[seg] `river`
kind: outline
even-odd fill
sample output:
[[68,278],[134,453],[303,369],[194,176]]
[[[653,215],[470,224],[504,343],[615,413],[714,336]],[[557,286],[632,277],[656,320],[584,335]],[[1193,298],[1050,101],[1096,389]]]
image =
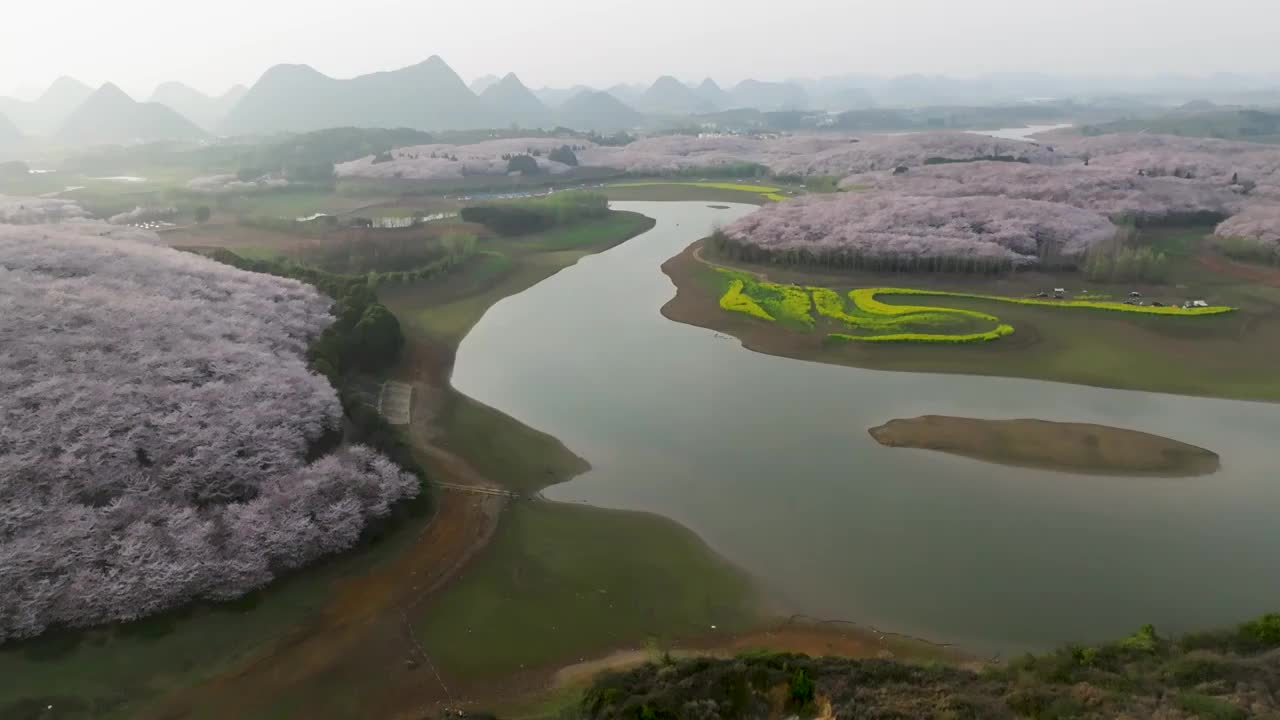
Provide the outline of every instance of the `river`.
[[[459,348],[453,380],[456,389],[558,438],[592,464],[592,471],[546,492],[549,499],[660,513],[693,529],[719,553],[751,572],[782,611],[856,621],[989,653],[1041,649],[1064,642],[1112,639],[1150,621],[1162,632],[1180,632],[1239,621],[1280,606],[1280,452],[1280,405],[1093,388],[1030,380],[872,371],[755,354],[714,332],[669,321],[658,310],[675,292],[659,265],[714,228],[754,210],[750,205],[716,209],[702,203],[613,203],[658,219],[655,229],[608,252],[593,256],[492,307]],[[1192,479],[1090,477],[993,465],[938,453],[881,447],[866,431],[890,419],[931,413],[989,418],[1032,418],[1105,424],[1160,434],[1211,449],[1223,457],[1220,473]]]

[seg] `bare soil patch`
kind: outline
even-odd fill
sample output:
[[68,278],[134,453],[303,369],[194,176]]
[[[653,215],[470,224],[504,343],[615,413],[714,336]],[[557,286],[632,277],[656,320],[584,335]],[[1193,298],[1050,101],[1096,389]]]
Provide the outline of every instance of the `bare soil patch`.
[[935,450],[1000,464],[1088,474],[1181,477],[1207,475],[1220,469],[1219,455],[1209,450],[1158,435],[1095,424],[1067,423],[1031,419],[993,420],[930,415],[911,419],[897,419],[868,432],[884,446]]

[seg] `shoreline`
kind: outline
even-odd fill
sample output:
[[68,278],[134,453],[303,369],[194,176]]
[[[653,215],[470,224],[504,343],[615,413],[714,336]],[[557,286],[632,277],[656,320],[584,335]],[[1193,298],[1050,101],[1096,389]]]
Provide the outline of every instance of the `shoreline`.
[[[376,566],[341,579],[315,614],[195,683],[157,696],[134,711],[137,716],[157,718],[217,712],[254,717],[272,704],[274,695],[294,696],[320,676],[353,667],[402,667],[405,671],[380,678],[359,677],[351,695],[377,698],[370,710],[387,717],[399,716],[410,708],[491,707],[500,702],[537,702],[562,689],[556,678],[622,653],[639,652],[635,642],[623,642],[605,652],[576,659],[567,656],[514,675],[466,680],[440,665],[417,630],[412,617],[426,613],[477,563],[513,510],[507,498],[435,490],[438,506],[429,520],[414,530],[408,546]],[[390,377],[412,384],[419,399],[409,430],[415,449],[435,479],[462,485],[535,491],[566,481],[588,470],[590,465],[555,438],[528,427],[452,388],[451,378],[457,345],[469,330],[456,339],[434,337],[406,326],[408,341],[402,360]],[[692,635],[669,643],[672,653],[713,655],[737,648],[784,650],[797,647],[821,648],[818,637],[831,637],[826,653],[858,652],[861,658],[893,651],[895,657],[920,658],[939,656],[939,648],[926,642],[907,639],[861,627],[785,620],[785,613],[765,605],[764,595],[753,591],[759,614],[749,627],[729,634]],[[550,475],[520,479],[480,467],[460,445],[455,426],[478,418],[501,431],[492,440],[499,443],[519,435],[561,458],[561,469]],[[480,296],[488,301],[475,317],[477,322],[491,304],[529,288],[585,257],[613,248],[652,229],[657,223],[651,219],[631,235],[585,248],[570,262],[496,281],[503,291],[490,296],[488,288],[471,289],[456,299],[461,303]],[[631,517],[648,517],[692,535],[705,547],[703,539],[662,514],[630,512]],[[393,300],[387,304],[404,320],[413,305]],[[373,680],[379,681],[376,695],[360,690]],[[718,563],[728,562],[707,547],[705,552]],[[575,508],[573,503],[550,503]]]
[[[1241,384],[1224,372],[1220,382],[1211,370],[1182,369],[1175,377],[1135,375],[1132,382],[1121,382],[1111,376],[1064,364],[1059,358],[1071,346],[1052,331],[1068,322],[1074,323],[1073,332],[1105,327],[1108,334],[1118,339],[1140,334],[1142,340],[1163,339],[1158,325],[1095,313],[1085,314],[1067,309],[1049,308],[1062,315],[1034,315],[1045,310],[1011,305],[1000,308],[998,315],[1018,318],[1015,334],[987,343],[941,347],[899,343],[891,345],[852,342],[830,347],[819,332],[801,333],[719,308],[719,292],[707,277],[717,266],[753,275],[763,281],[814,284],[819,281],[848,285],[862,277],[810,273],[794,268],[769,266],[768,275],[758,266],[742,267],[711,260],[705,256],[705,239],[697,240],[660,266],[677,291],[660,311],[666,319],[732,336],[751,352],[803,361],[883,371],[1008,378],[1129,391],[1273,404],[1280,403],[1280,384],[1271,379],[1262,389]],[[973,285],[982,278],[913,276],[931,286],[949,281]],[[1239,334],[1260,324],[1262,315],[1243,315],[1229,321],[1239,326]],[[868,279],[872,286],[904,284],[901,274],[888,278]],[[1175,337],[1167,343],[1191,347],[1183,338]],[[1179,349],[1171,348],[1166,355],[1179,358]],[[999,284],[1006,280],[997,278],[988,282]]]

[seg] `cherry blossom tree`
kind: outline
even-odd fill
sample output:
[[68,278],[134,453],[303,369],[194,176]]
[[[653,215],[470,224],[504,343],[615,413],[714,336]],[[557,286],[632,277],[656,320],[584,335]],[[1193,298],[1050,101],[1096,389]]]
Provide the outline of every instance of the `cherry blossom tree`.
[[1219,248],[1229,255],[1238,259],[1280,264],[1280,204],[1270,203],[1257,203],[1249,206],[1241,212],[1218,225],[1215,232],[1215,241]]
[[368,447],[344,446],[309,462],[340,431],[342,411],[334,387],[306,366],[307,345],[331,322],[330,301],[303,283],[244,271],[161,246],[153,233],[88,221],[51,225],[0,225],[0,640],[33,636],[54,625],[77,626],[134,619],[197,599],[231,599],[270,582],[278,574],[354,545],[368,523],[386,515],[393,504],[418,492],[417,480]]
[[843,189],[858,191],[873,190],[895,192],[908,195],[942,197],[989,196],[1057,202],[1093,210],[1117,219],[1156,220],[1193,216],[1226,217],[1242,205],[1243,197],[1225,185],[1206,182],[1186,182],[1170,177],[1148,177],[1117,168],[1078,164],[1066,165],[1035,165],[1020,163],[982,161],[973,163],[933,165],[900,172],[886,171],[848,176],[840,184]]
[[224,174],[222,175],[204,176],[191,179],[186,186],[189,191],[205,194],[250,193],[284,188],[290,185],[287,179],[279,177],[264,177],[247,181],[241,180],[236,174]]
[[53,197],[28,197],[0,195],[0,223],[13,224],[27,224],[52,223],[81,218],[86,218],[90,215],[74,201]]
[[1105,217],[1092,211],[1056,203],[982,196],[951,198],[907,196],[894,193],[846,193],[833,196],[811,196],[768,206],[727,226],[715,237],[722,250],[748,259],[842,267],[909,270],[996,270],[1021,267],[1078,263],[1093,245],[1115,237],[1116,227]]
[[1257,143],[1151,134],[1110,134],[1092,137],[1063,139],[1057,143],[1058,150],[1079,158],[1088,157],[1091,165],[1114,168],[1135,174],[1230,186],[1241,194],[1280,201],[1280,147]]
[[337,177],[356,177],[416,180],[456,179],[469,176],[503,176],[508,174],[510,159],[516,156],[529,156],[537,165],[540,172],[548,174],[563,174],[572,170],[574,166],[549,159],[549,155],[567,145],[576,153],[595,146],[590,142],[579,140],[568,143],[563,139],[550,138],[516,138],[492,140],[468,145],[433,144],[396,148],[381,156],[369,156],[334,166]]

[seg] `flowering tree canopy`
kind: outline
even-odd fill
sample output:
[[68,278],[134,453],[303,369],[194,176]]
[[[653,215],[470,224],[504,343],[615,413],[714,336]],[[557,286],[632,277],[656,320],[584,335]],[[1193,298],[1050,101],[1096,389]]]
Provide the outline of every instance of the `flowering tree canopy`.
[[176,207],[148,207],[138,206],[133,210],[114,215],[107,219],[109,223],[122,225],[142,223],[171,219],[178,214]]
[[1157,219],[1175,216],[1206,215],[1227,216],[1239,206],[1243,198],[1223,184],[1186,182],[1170,177],[1147,177],[1113,167],[1086,166],[1082,164],[1055,166],[983,161],[973,163],[933,165],[896,173],[892,171],[853,175],[840,182],[843,189],[889,191],[908,195],[942,197],[989,196],[1057,202],[1097,211],[1115,218]]
[[82,207],[73,201],[54,197],[28,197],[0,195],[0,223],[11,224],[27,224],[52,223],[81,218],[87,218],[88,214]]
[[1243,194],[1280,200],[1280,147],[1266,144],[1151,134],[1111,134],[1092,137],[1066,139],[1058,144],[1058,149],[1079,158],[1089,158],[1091,165],[1109,167],[1136,174],[1234,186]]
[[897,135],[870,135],[855,143],[848,143],[810,155],[799,155],[785,162],[775,162],[769,166],[775,174],[811,176],[846,176],[851,174],[946,163],[963,163],[981,160],[995,160],[1041,164],[1054,164],[1062,160],[1054,149],[1031,142],[1003,139],[967,132],[935,132]]
[[288,179],[277,177],[263,177],[253,180],[243,181],[235,173],[194,178],[187,183],[187,189],[193,192],[209,194],[238,193],[248,193],[258,191],[284,188],[290,185]]
[[832,196],[812,196],[770,205],[727,226],[722,232],[729,242],[771,258],[813,258],[822,263],[837,263],[844,259],[884,258],[911,264],[918,260],[955,259],[974,260],[990,266],[1027,266],[1039,264],[1042,259],[1080,258],[1093,244],[1112,238],[1116,228],[1107,218],[1095,212],[1057,203],[981,196],[952,198],[906,196],[894,193],[845,193]]
[[[667,135],[640,139],[623,146],[602,146],[582,140],[567,141],[573,147],[580,166],[609,168],[632,173],[671,174],[738,165],[759,165],[778,175],[843,175],[892,168],[899,165],[916,166],[930,163],[998,159],[1043,163],[1057,162],[1058,157],[1051,149],[1036,144],[962,132],[941,132],[891,136],[874,134],[861,139],[841,134],[784,135],[763,137],[730,135]],[[572,166],[550,160],[549,154],[567,142],[556,138],[520,138],[487,141],[469,145],[427,145],[397,148],[381,156],[370,156],[335,166],[337,176],[418,179],[449,179],[472,175],[505,175],[508,171],[508,158],[513,155],[534,155],[541,171],[554,174],[568,172]]]
[[1257,241],[1280,253],[1280,204],[1256,204],[1248,207],[1243,211],[1218,225],[1216,233],[1219,237],[1230,238],[1244,238]]
[[514,156],[529,156],[542,173],[561,174],[571,171],[573,165],[549,159],[551,153],[567,145],[572,149],[587,149],[595,146],[584,140],[567,140],[551,138],[516,138],[493,140],[467,145],[431,144],[396,148],[381,156],[371,156],[335,165],[335,175],[343,177],[392,178],[416,180],[455,179],[468,176],[500,176],[510,173],[510,159]]
[[[159,245],[152,232],[80,222],[56,225],[0,225],[0,641],[35,635],[51,625],[77,626],[134,619],[196,599],[231,599],[269,582],[276,574],[353,545],[367,523],[419,489],[416,480],[381,455],[357,445],[307,461],[340,426],[341,408],[333,386],[306,366],[307,344],[331,322],[328,300],[303,283],[239,270]],[[122,231],[152,238],[153,245],[101,234]]]

